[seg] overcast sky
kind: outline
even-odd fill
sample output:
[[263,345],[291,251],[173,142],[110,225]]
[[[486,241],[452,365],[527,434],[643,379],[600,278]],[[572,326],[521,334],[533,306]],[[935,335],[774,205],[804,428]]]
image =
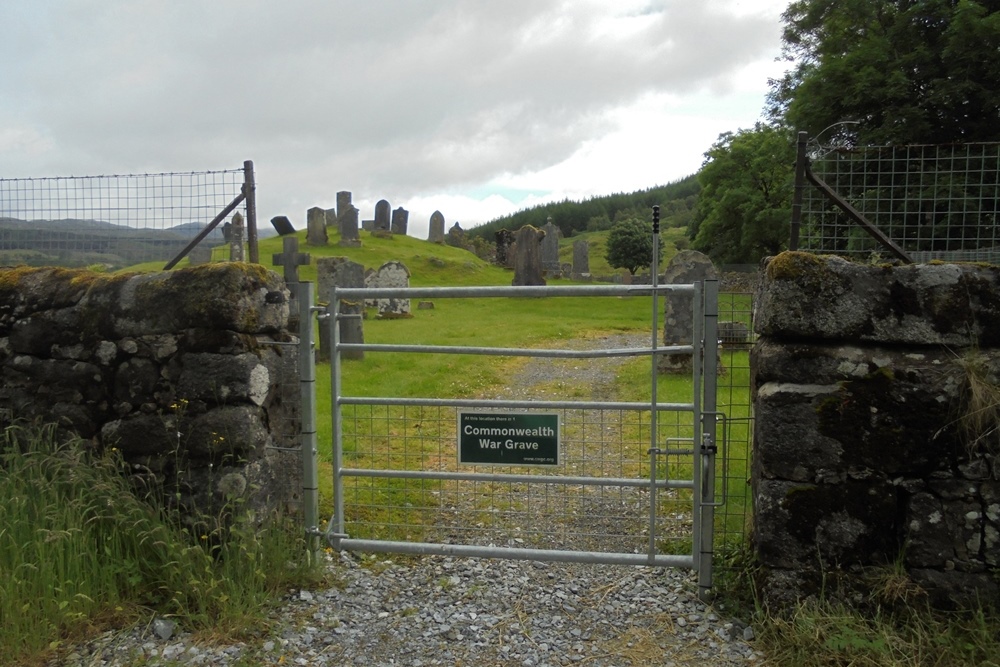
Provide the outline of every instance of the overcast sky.
[[363,219],[373,217],[374,203],[383,198],[410,211],[410,235],[426,238],[428,217],[436,209],[465,228],[540,202],[637,190],[677,180],[700,169],[706,151],[722,132],[752,127],[763,110],[768,78],[779,75],[780,15],[788,0],[10,0],[0,2],[0,178],[198,171],[240,168],[247,158],[255,162],[260,225],[282,213],[301,229],[309,206],[334,207],[336,191],[350,190]]

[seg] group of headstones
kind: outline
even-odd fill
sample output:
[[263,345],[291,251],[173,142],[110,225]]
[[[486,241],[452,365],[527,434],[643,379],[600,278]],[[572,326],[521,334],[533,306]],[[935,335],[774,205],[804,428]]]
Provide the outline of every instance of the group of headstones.
[[574,242],[572,264],[561,264],[559,260],[559,239],[562,235],[560,230],[549,217],[544,227],[540,230],[528,224],[516,232],[501,230],[495,234],[497,264],[515,270],[512,285],[547,285],[547,278],[558,278],[569,273],[573,280],[590,280],[591,276],[589,266],[589,244],[583,238]]

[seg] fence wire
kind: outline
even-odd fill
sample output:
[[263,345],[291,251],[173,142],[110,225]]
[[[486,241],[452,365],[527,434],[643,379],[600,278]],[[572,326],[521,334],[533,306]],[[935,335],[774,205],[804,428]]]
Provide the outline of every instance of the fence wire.
[[[66,266],[75,267],[99,265],[107,269],[116,269],[145,262],[166,262],[175,256],[221,211],[241,193],[245,176],[243,168],[234,170],[175,173],[0,179],[0,265]],[[221,228],[217,228],[198,246],[206,248],[223,243]],[[193,257],[193,261],[208,261],[205,250]],[[245,203],[240,212],[246,217]]]
[[[998,208],[1000,204],[1000,143],[971,143],[967,144],[814,149],[810,157],[811,171],[900,247],[917,263],[932,260],[1000,262],[1000,241],[997,229]],[[875,240],[837,208],[818,189],[807,186],[803,198],[803,212],[799,248],[807,251],[866,257],[890,256]]]

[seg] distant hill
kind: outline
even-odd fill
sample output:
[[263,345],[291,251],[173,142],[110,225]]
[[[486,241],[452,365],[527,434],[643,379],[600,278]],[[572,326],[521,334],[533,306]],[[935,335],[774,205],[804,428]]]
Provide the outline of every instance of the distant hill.
[[[206,227],[205,223],[189,222],[162,229],[132,227],[91,219],[25,220],[9,217],[0,217],[0,265],[18,265],[80,267],[100,264],[112,269],[148,262],[166,262],[172,259]],[[201,243],[216,246],[224,243],[222,225],[218,225]],[[277,234],[269,227],[258,232],[261,239]]]
[[579,202],[566,200],[534,207],[498,218],[468,231],[470,237],[480,237],[491,242],[496,232],[502,229],[516,230],[525,225],[544,226],[548,218],[568,237],[581,232],[592,232],[610,229],[615,220],[624,217],[636,217],[650,220],[652,207],[658,204],[661,208],[661,225],[666,228],[687,227],[693,214],[700,188],[695,174],[676,182],[630,193],[621,193],[595,197]]

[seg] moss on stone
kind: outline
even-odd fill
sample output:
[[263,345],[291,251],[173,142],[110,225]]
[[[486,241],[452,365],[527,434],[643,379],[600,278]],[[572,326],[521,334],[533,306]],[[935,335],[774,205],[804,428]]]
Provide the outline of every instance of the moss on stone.
[[817,255],[800,251],[785,251],[772,258],[766,268],[766,276],[772,280],[796,280],[801,278],[803,274],[825,268],[825,261]]

